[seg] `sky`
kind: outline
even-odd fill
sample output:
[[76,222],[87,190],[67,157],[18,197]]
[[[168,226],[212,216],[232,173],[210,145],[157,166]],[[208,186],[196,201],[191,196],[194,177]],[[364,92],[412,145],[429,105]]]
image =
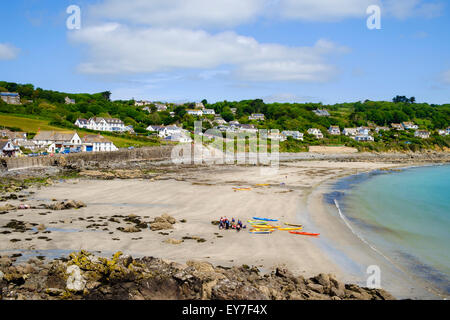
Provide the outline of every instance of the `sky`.
[[[41,88],[72,93],[94,93],[108,90],[112,92],[112,99],[129,99],[171,102],[200,101],[205,98],[210,102],[263,98],[265,102],[321,102],[325,104],[371,100],[391,100],[395,95],[415,96],[417,102],[450,103],[450,2],[443,0],[129,0],[70,0],[18,0],[5,2],[0,13],[0,80],[21,83],[31,83]],[[79,19],[73,13],[69,6],[76,6],[80,9]],[[368,28],[368,24],[380,20],[380,28]],[[375,16],[371,6],[379,9],[379,16]]]

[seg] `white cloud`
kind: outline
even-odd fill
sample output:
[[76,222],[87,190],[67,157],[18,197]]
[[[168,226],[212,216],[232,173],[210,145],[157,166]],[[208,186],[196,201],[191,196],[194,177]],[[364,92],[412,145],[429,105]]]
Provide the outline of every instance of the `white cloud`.
[[102,4],[96,5],[91,7],[91,12],[94,16],[111,19],[115,21],[125,21],[140,24],[164,27],[191,27],[220,26],[231,27],[248,21],[254,18],[262,12],[268,0],[169,0],[105,0]]
[[330,54],[345,53],[347,49],[325,40],[320,40],[310,47],[289,47],[277,44],[265,43],[260,43],[253,38],[239,35],[233,32],[225,32],[214,34],[198,30],[154,28],[132,28],[115,23],[92,27],[85,27],[77,32],[69,33],[71,40],[88,46],[89,60],[79,66],[79,72],[95,74],[147,73],[164,72],[182,69],[195,69],[206,70],[221,67],[228,67],[242,79],[256,81],[328,81],[336,72],[335,68],[325,61],[325,57]]
[[289,93],[277,93],[264,97],[263,100],[267,103],[279,102],[281,103],[288,102],[292,103],[299,102],[312,102],[320,100],[316,97],[310,96],[300,96],[295,94]]
[[438,1],[409,0],[384,0],[384,8],[388,14],[394,17],[402,20],[407,18],[421,16],[419,17],[432,18],[441,15],[444,5],[442,2]]
[[0,43],[0,60],[11,60],[15,59],[18,55],[19,53],[19,49],[13,46],[8,44],[4,44]]
[[290,19],[295,19],[307,21],[335,21],[347,18],[362,17],[366,16],[366,10],[369,5],[378,5],[380,4],[379,0],[342,0],[338,1],[334,0],[279,0],[281,16]]

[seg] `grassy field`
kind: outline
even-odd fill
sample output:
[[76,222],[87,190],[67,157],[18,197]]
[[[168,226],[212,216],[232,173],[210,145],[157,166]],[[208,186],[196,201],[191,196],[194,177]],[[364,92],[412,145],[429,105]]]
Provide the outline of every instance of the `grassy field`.
[[[42,131],[55,131],[68,132],[73,130],[62,128],[55,126],[50,125],[48,120],[32,118],[2,114],[0,114],[0,127],[10,127],[19,128],[23,131],[36,133],[39,129]],[[138,147],[158,145],[158,143],[152,142],[141,141],[126,137],[117,137],[113,136],[105,135],[105,137],[113,142],[117,147],[122,148],[131,146]],[[92,134],[91,132],[87,132],[81,129],[77,130],[77,131],[81,138],[87,134]]]

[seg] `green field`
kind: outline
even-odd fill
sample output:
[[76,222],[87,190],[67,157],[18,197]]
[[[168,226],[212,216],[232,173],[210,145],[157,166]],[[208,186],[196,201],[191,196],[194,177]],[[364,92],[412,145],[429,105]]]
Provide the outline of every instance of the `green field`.
[[[39,129],[47,131],[49,130],[65,132],[74,131],[69,129],[50,125],[48,120],[18,116],[14,116],[2,114],[0,114],[0,127],[20,128],[23,131],[31,133],[36,133]],[[157,145],[157,143],[149,141],[150,142],[136,140],[131,138],[125,137],[120,137],[105,135],[105,137],[113,142],[117,147],[122,148],[132,146],[136,147],[151,146]],[[82,137],[88,134],[92,134],[92,133],[80,129],[76,131]]]

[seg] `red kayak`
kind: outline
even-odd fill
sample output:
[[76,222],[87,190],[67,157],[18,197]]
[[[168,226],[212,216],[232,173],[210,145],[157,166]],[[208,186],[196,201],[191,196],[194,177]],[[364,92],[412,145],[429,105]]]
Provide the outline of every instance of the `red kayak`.
[[301,235],[314,236],[318,236],[321,234],[319,233],[311,233],[305,232],[293,231],[289,231],[289,233]]

